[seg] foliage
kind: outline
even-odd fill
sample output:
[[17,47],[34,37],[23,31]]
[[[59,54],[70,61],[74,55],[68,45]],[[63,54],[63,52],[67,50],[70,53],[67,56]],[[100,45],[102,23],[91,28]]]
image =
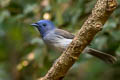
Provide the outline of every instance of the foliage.
[[[51,66],[55,61],[55,59],[61,54],[58,54],[52,50],[49,50],[45,45],[41,38],[40,39],[39,33],[35,28],[30,26],[30,24],[35,22],[41,19],[48,19],[52,20],[55,24],[57,26],[60,28],[67,30],[73,33],[76,33],[80,28],[91,12],[92,7],[93,8],[96,1],[94,0],[35,0],[4,0],[0,0],[0,80],[35,80],[45,75],[45,74]],[[120,76],[120,63],[119,59],[120,53],[120,36],[119,38],[120,32],[120,13],[119,15],[120,9],[120,5],[116,10],[109,19],[100,33],[98,33],[93,41],[90,46],[97,49],[108,53],[112,55],[117,55],[118,57],[118,61],[115,65],[110,65],[106,64],[99,60],[93,57],[82,55],[81,54],[80,58],[76,64],[75,64],[67,75],[65,79],[66,80],[118,80],[120,79],[119,74]],[[120,2],[119,0],[118,0],[119,4]]]

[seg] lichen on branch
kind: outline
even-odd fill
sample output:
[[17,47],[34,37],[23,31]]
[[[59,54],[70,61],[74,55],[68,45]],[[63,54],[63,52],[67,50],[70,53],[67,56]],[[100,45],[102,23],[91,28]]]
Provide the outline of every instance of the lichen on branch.
[[110,14],[114,11],[117,6],[117,1],[115,0],[98,0],[90,15],[86,21],[84,23],[82,27],[78,32],[73,40],[69,46],[63,53],[56,61],[45,76],[39,80],[59,80],[63,79],[66,74],[70,68],[75,62],[79,57],[80,53],[83,51],[86,46],[90,44],[91,41],[98,32],[102,30],[103,26],[108,18],[109,18]]

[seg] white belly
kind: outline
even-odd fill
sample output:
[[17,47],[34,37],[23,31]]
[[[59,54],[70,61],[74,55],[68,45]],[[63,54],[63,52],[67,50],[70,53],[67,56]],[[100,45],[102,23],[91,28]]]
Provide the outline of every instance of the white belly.
[[58,39],[54,45],[55,47],[59,49],[59,48],[63,50],[65,50],[72,41],[72,39],[66,39],[62,38],[64,39]]

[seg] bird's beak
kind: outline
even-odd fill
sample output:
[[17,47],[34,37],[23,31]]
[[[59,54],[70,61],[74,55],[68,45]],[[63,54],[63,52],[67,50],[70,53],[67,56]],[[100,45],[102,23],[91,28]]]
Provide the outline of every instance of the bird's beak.
[[33,26],[37,27],[40,26],[36,23],[34,23],[30,25]]

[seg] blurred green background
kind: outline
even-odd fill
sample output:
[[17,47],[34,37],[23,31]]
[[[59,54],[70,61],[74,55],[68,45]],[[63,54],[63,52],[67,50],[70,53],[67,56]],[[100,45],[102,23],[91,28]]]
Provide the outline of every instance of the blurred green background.
[[[0,0],[0,80],[39,80],[40,77],[44,76],[47,72],[48,70],[58,57],[60,54],[48,49],[40,37],[38,30],[33,27],[30,26],[30,24],[35,22],[41,19],[48,19],[54,22],[55,25],[60,28],[63,29],[67,30],[75,34],[80,28],[89,15],[96,2],[96,0]],[[113,65],[107,64],[98,59],[97,58],[83,55],[81,55],[79,60],[75,63],[66,76],[64,80],[120,80],[120,62],[119,58],[120,54],[120,4],[104,26],[103,30],[96,35],[90,46],[101,51],[106,52],[110,54],[118,57],[118,62]],[[120,3],[120,0],[117,1]]]

